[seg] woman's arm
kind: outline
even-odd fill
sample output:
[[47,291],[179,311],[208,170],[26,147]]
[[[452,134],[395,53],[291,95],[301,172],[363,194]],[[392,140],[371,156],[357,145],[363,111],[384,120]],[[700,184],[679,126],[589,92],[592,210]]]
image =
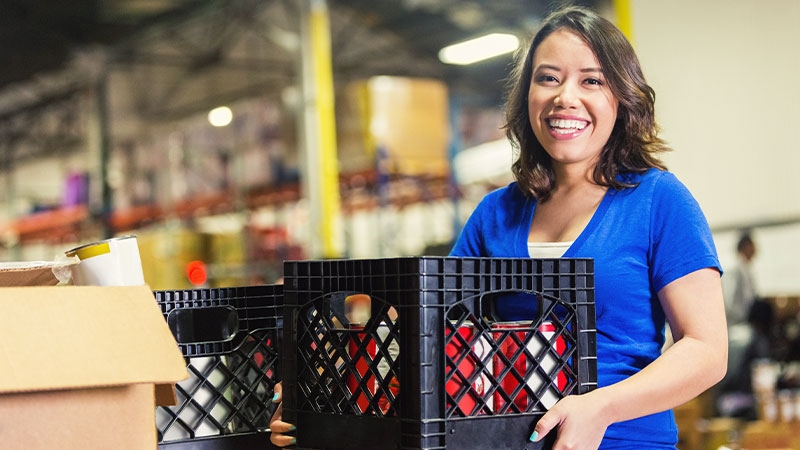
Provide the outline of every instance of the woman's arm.
[[536,425],[533,440],[537,440],[558,427],[558,436],[554,450],[566,448],[597,448],[609,424],[671,409],[690,400],[720,381],[725,374],[727,359],[727,334],[720,274],[716,269],[701,269],[675,280],[664,287],[658,295],[676,342],[658,358],[638,373],[618,383],[583,394],[565,397],[546,413]]

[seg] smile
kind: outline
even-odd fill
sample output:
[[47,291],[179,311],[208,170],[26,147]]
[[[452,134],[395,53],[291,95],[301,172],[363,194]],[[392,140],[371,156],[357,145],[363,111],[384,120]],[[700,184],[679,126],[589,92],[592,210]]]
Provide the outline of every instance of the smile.
[[547,123],[550,129],[557,133],[564,134],[569,134],[578,131],[582,130],[588,126],[588,122],[581,120],[555,119],[548,119]]

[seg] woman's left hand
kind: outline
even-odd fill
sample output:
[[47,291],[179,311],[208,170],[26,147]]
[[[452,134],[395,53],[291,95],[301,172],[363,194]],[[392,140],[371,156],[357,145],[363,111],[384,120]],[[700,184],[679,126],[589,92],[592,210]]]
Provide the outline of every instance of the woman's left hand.
[[606,429],[611,423],[604,415],[599,403],[595,401],[594,396],[599,390],[581,395],[570,395],[560,400],[539,420],[535,427],[535,435],[531,439],[537,442],[549,433],[558,433],[552,449],[557,450],[577,449],[586,450],[597,450],[602,440]]

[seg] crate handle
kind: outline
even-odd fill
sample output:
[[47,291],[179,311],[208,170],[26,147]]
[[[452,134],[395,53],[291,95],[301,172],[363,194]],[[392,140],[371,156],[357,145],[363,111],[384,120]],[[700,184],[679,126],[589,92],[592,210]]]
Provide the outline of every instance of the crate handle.
[[216,306],[212,307],[185,309],[176,309],[170,312],[167,317],[167,322],[178,344],[187,344],[230,341],[236,335],[239,325],[239,318],[236,310],[230,306]]
[[483,292],[478,295],[478,302],[479,316],[484,317],[494,322],[502,321],[499,317],[497,310],[497,302],[502,300],[502,296],[512,294],[526,294],[531,295],[537,300],[537,310],[535,316],[529,319],[534,320],[541,318],[543,311],[548,311],[552,309],[552,304],[556,303],[569,308],[570,306],[567,302],[555,296],[536,290],[512,289],[498,290]]
[[381,298],[361,291],[337,291],[324,294],[309,301],[304,308],[314,305],[314,308],[307,311],[309,313],[315,310],[321,313],[321,318],[325,325],[331,329],[348,328],[349,322],[345,314],[345,299],[349,296],[363,294],[369,296],[371,305],[370,310],[372,315],[370,321],[376,316],[386,315],[393,323],[397,318],[397,313],[393,306]]

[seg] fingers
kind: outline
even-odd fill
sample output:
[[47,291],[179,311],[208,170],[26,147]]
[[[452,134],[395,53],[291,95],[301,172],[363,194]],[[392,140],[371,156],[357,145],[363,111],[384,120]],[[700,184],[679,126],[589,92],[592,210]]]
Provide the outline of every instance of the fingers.
[[295,426],[289,423],[282,421],[282,383],[277,383],[274,389],[273,403],[278,403],[278,405],[270,420],[270,428],[271,432],[270,436],[270,440],[273,445],[280,447],[285,447],[296,444],[296,437],[288,434],[296,430]]
[[271,429],[270,441],[275,445],[279,447],[285,447],[296,443],[296,437],[288,434],[296,430],[296,426],[281,420],[282,416],[282,405],[279,405],[272,417],[270,421],[270,431]]
[[269,436],[269,441],[274,445],[278,447],[287,447],[293,445],[297,443],[297,438],[281,432],[276,431],[274,427],[278,426],[282,429],[286,429],[288,433],[288,429],[294,430],[294,426],[289,424],[285,422],[274,422],[271,426],[272,432]]
[[270,429],[274,436],[275,433],[282,434],[287,434],[296,430],[296,428],[294,425],[281,421],[275,421],[270,424]]
[[546,412],[536,424],[531,437],[531,441],[541,441],[546,438],[548,443],[552,442],[552,449],[595,449],[599,447],[609,423],[608,419],[597,405],[595,400],[588,394],[566,396],[555,404],[550,410]]
[[537,442],[540,440],[551,431],[558,425],[558,419],[554,416],[547,412],[537,423],[534,428],[534,430],[529,439],[532,442]]
[[282,404],[279,404],[275,411],[274,412],[270,420],[270,428],[273,432],[276,431],[275,426],[274,424],[279,422],[282,423]]

